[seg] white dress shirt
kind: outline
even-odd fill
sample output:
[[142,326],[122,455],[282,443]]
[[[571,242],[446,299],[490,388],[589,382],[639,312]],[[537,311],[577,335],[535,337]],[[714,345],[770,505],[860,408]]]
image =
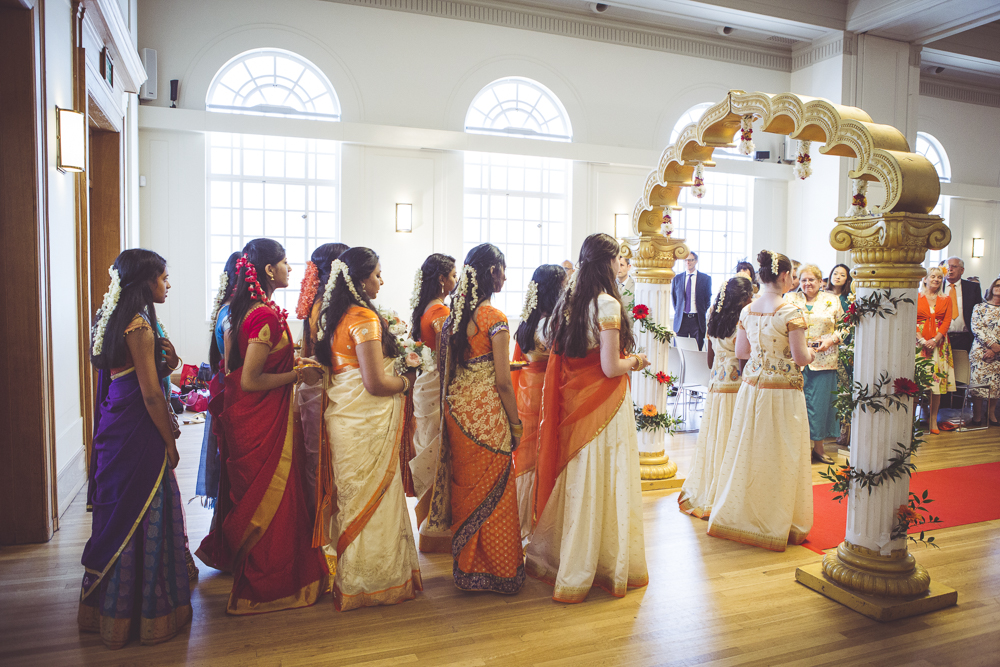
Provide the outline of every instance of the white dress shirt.
[[961,332],[968,331],[964,318],[963,303],[963,298],[961,280],[953,284],[946,281],[945,288],[945,292],[949,300],[951,299],[951,290],[953,287],[956,291],[957,303],[958,307],[956,313],[954,313],[949,328],[949,332]]

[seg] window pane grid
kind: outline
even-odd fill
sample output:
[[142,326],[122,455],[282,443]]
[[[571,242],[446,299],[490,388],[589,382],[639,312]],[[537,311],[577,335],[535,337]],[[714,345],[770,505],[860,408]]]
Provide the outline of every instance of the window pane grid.
[[[209,314],[218,288],[218,277],[231,253],[239,250],[250,240],[261,237],[273,238],[284,246],[293,273],[290,287],[275,292],[273,299],[283,308],[291,311],[298,299],[298,286],[310,253],[317,246],[334,240],[339,236],[337,226],[338,211],[337,144],[332,141],[218,133],[211,133],[208,145],[208,224],[209,264],[207,310]],[[299,162],[316,164],[320,158],[326,161],[321,169],[298,169]]]
[[572,141],[572,131],[568,116],[557,97],[541,84],[528,79],[513,77],[495,81],[481,91],[473,101],[467,113],[465,128],[466,132],[508,135],[559,141]]
[[[705,171],[706,193],[704,199],[698,199],[685,187],[678,202],[684,209],[673,214],[674,236],[685,240],[686,245],[699,256],[698,270],[712,276],[713,291],[734,275],[736,263],[748,256],[752,225],[752,200],[753,178],[747,176]],[[681,263],[678,273],[686,270]]]
[[568,257],[569,161],[560,159],[473,153],[465,153],[465,190],[463,220],[463,244],[465,253],[481,243],[488,242],[498,246],[505,256],[507,282],[501,292],[493,297],[492,304],[506,314],[513,330],[518,325],[527,286],[535,269],[543,263],[559,263]]

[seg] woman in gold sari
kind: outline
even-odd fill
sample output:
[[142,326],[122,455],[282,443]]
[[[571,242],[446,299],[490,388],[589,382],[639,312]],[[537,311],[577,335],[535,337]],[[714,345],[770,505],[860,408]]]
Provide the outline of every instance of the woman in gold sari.
[[334,591],[336,609],[345,611],[365,606],[393,604],[414,598],[422,583],[403,487],[400,478],[399,447],[403,424],[403,395],[414,385],[414,371],[398,377],[393,370],[398,344],[372,303],[382,283],[378,256],[370,249],[355,246],[333,262],[324,294],[316,357],[329,371],[325,382],[324,437],[329,447],[320,447],[319,500],[313,543],[335,545],[337,564]]
[[549,347],[543,335],[547,320],[560,296],[566,283],[566,270],[560,265],[547,264],[536,269],[528,286],[520,324],[515,335],[516,344],[514,355],[514,362],[527,361],[527,365],[514,373],[514,383],[519,416],[524,426],[524,434],[514,455],[514,467],[516,476],[517,494],[522,538],[527,537],[531,529],[531,512],[538,441],[538,428],[544,378],[549,357]]
[[445,419],[441,456],[433,489],[428,526],[434,531],[450,524],[452,535],[453,578],[457,587],[463,590],[513,594],[519,591],[525,579],[512,457],[523,428],[518,417],[509,363],[509,330],[505,315],[490,304],[490,297],[501,289],[505,281],[505,260],[499,249],[489,243],[474,247],[467,256],[453,302],[453,310],[442,331],[440,355],[445,395],[442,402]]

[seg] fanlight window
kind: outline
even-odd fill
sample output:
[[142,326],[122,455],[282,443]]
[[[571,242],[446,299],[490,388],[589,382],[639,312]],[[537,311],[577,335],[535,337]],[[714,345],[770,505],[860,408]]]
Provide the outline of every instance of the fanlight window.
[[513,77],[495,81],[483,89],[473,101],[467,113],[465,128],[466,132],[504,135],[567,142],[572,141],[572,129],[567,113],[557,97],[543,85],[525,78]]
[[339,122],[341,111],[339,101],[330,81],[314,64],[294,53],[278,49],[261,49],[244,53],[230,60],[216,75],[209,89],[205,107],[210,111],[243,114],[301,118]]
[[939,176],[939,179],[944,182],[950,182],[950,164],[946,153],[942,145],[936,138],[929,134],[922,132],[918,132],[916,140],[915,152],[926,157],[933,165]]
[[[692,123],[697,123],[706,110],[715,104],[710,102],[705,102],[693,106],[683,113],[674,126],[672,130],[669,142],[671,144],[675,143],[686,126]],[[724,148],[717,148],[715,154],[724,153],[727,158],[750,159],[751,156],[746,156],[742,154],[735,148],[730,149]]]

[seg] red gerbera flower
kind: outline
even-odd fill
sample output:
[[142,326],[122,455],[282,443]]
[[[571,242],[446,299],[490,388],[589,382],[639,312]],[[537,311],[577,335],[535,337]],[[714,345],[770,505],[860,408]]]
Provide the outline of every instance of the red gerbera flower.
[[895,394],[911,397],[917,395],[921,389],[919,387],[912,379],[900,377],[894,381],[894,390]]
[[649,310],[647,306],[642,304],[638,304],[633,307],[632,312],[633,318],[637,320],[643,320],[647,318],[649,313]]
[[662,371],[656,373],[656,378],[659,384],[664,384],[669,382],[670,378],[667,374]]

